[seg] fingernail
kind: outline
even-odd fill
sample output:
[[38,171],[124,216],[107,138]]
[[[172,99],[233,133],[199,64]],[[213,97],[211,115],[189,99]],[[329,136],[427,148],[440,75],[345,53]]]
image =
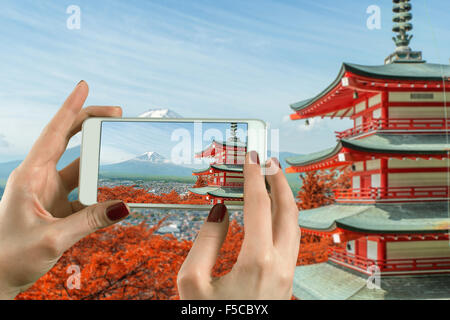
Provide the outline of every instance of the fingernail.
[[280,161],[276,158],[272,158],[274,162],[278,164],[278,165],[281,170],[282,168]]
[[207,222],[211,222],[220,223],[222,222],[225,216],[227,209],[225,205],[221,203],[218,203],[212,208],[208,216],[207,221]]
[[84,80],[81,80],[76,86],[80,85],[83,81],[84,83]]
[[255,151],[251,151],[250,154],[250,159],[253,164],[255,164],[255,163],[259,165],[260,163],[259,156],[257,152]]
[[112,221],[116,221],[121,219],[129,215],[129,211],[126,205],[122,202],[113,205],[107,208],[106,213],[107,217]]

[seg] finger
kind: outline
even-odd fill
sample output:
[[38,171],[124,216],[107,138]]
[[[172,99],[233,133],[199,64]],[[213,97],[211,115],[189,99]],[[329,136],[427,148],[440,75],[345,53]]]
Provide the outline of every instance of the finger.
[[56,164],[63,152],[65,151],[67,138],[69,136],[70,130],[88,95],[88,87],[86,82],[81,81],[75,88],[50,122],[44,129],[40,136],[33,146],[30,152],[24,162],[29,163],[35,166],[39,166],[51,161]]
[[80,211],[86,208],[88,206],[83,205],[80,201],[76,200],[71,202],[70,203],[72,210],[73,213]]
[[82,109],[77,116],[70,130],[67,142],[72,136],[81,131],[82,125],[84,121],[88,118],[93,117],[122,117],[122,111],[121,107],[117,106],[89,106]]
[[247,153],[244,168],[244,220],[245,234],[244,243],[251,244],[251,250],[257,249],[266,250],[268,246],[272,246],[271,206],[270,199],[265,186],[265,179],[261,172],[261,168],[259,164],[259,159],[258,154],[254,151]]
[[78,187],[79,181],[80,158],[78,158],[61,170],[60,169],[59,174],[61,178],[63,184],[68,193],[69,193],[73,190]]
[[[73,125],[67,140],[66,145],[72,136],[73,136],[80,131],[83,123],[87,118],[92,117],[121,117],[122,111],[121,107],[105,106],[90,106],[81,110],[76,119]],[[73,190],[78,187],[79,181],[79,169],[80,159],[78,158],[73,162],[63,169],[59,171],[61,177],[64,185],[68,192]]]
[[287,255],[292,256],[296,259],[298,254],[298,248],[300,240],[300,234],[298,222],[298,210],[292,191],[282,170],[279,162],[276,158],[272,158],[268,161],[268,165],[272,168],[278,168],[275,174],[270,175],[266,177],[271,189],[271,197],[274,209],[273,224],[273,238],[274,246]]
[[99,229],[109,226],[122,220],[128,216],[130,212],[127,206],[121,201],[108,201],[103,203],[99,203],[85,208],[65,218],[57,220],[52,226],[60,235],[61,249],[64,251],[68,249],[81,239]]
[[178,283],[180,294],[184,293],[191,288],[201,290],[207,290],[212,281],[211,274],[219,253],[228,231],[229,219],[226,206],[222,204],[216,204],[211,210],[207,219],[202,226],[194,243],[178,274]]

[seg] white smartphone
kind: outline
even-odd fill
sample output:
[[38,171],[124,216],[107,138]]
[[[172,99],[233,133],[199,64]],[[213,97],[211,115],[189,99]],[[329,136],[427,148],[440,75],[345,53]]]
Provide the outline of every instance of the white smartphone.
[[177,119],[109,118],[90,118],[83,123],[79,189],[79,199],[85,206],[108,200],[122,200],[131,207],[208,209],[218,203],[224,203],[231,209],[241,209],[243,205],[243,167],[246,152],[253,150],[258,152],[262,164],[266,160],[267,132],[266,123],[260,120],[228,119]]

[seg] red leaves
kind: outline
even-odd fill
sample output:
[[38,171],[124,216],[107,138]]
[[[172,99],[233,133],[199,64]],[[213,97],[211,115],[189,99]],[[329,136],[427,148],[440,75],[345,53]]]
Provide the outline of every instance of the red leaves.
[[203,176],[198,176],[197,180],[194,186],[193,186],[194,188],[207,187],[208,185],[208,180]]
[[[16,299],[82,299],[86,300],[107,299],[179,299],[176,282],[178,272],[192,245],[192,241],[181,241],[170,235],[157,235],[153,233],[164,223],[164,219],[151,229],[144,223],[137,226],[129,225],[117,225],[98,231],[83,239],[64,254],[52,269],[25,292],[19,295]],[[174,201],[204,201],[202,197],[191,194],[183,198],[174,191],[160,196],[132,187],[118,187],[114,188],[99,188],[99,201],[119,198],[127,202],[136,202],[165,201],[170,204]],[[228,233],[212,273],[213,277],[223,276],[231,270],[238,257],[244,236],[244,228],[233,219],[230,224]],[[316,236],[304,234],[301,239],[301,245],[297,265],[317,263],[326,261],[329,241]],[[328,201],[328,195],[320,194],[331,188],[326,175],[317,178],[311,175],[306,177],[304,187],[300,193],[304,192],[301,198],[309,205],[316,205]],[[69,289],[68,280],[73,275],[66,272],[71,265],[80,266],[80,289]],[[308,198],[308,193],[312,197],[311,202]]]
[[[191,241],[180,241],[170,235],[163,236],[153,234],[158,225],[150,229],[142,224],[137,226],[114,226],[99,231],[83,239],[63,255],[51,271],[44,276],[29,289],[16,298],[20,300],[31,299],[81,299],[85,300],[110,299],[179,299],[176,283],[177,274],[192,245]],[[220,277],[229,272],[237,259],[244,236],[243,227],[233,220],[230,224],[227,236],[212,273],[212,277]],[[328,245],[326,241],[315,236],[303,235],[301,242],[301,247],[297,265],[316,263],[322,262],[327,260],[326,250]],[[71,275],[67,273],[68,266],[76,264],[81,270],[80,289],[68,289],[67,280]]]
[[298,194],[299,203],[298,204],[299,209],[303,210],[315,208],[327,205],[334,203],[334,196],[333,189],[348,189],[351,185],[350,175],[348,169],[340,173],[336,171],[325,171],[307,172],[304,176],[300,176],[303,183],[301,189]]
[[[347,189],[351,187],[351,178],[349,168],[342,172],[334,171],[325,171],[309,172],[301,177],[303,184],[301,189],[298,194],[298,206],[300,210],[305,210],[319,207],[331,204],[335,202],[333,189]],[[328,247],[333,244],[327,239],[307,234],[302,234],[300,251],[298,256],[297,265],[303,265],[324,262],[328,260],[328,255],[327,253]]]
[[[27,291],[18,296],[17,299],[173,299],[177,298],[176,281],[176,275],[193,243],[185,241],[179,241],[171,236],[162,236],[153,234],[156,227],[150,229],[142,224],[138,226],[114,226],[97,232],[83,239],[63,255],[54,268]],[[81,289],[69,289],[66,282],[70,275],[66,273],[67,268],[74,264],[79,265],[81,272]]]
[[328,259],[328,254],[327,252],[328,248],[331,244],[329,240],[318,236],[307,234],[302,233],[299,253],[297,262],[297,266],[304,265],[326,262]]
[[134,186],[117,186],[112,188],[106,187],[98,187],[98,201],[103,202],[109,200],[121,200],[127,203],[149,203],[172,204],[209,204],[205,197],[191,193],[187,195],[183,196],[179,194],[174,190],[169,193],[164,193],[160,195],[152,193],[145,189],[141,188],[137,188]]

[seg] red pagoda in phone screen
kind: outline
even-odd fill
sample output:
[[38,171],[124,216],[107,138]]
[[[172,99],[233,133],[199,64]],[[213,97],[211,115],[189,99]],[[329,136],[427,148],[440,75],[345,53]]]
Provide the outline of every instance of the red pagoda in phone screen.
[[210,166],[204,169],[194,171],[193,175],[198,177],[197,183],[200,187],[189,188],[190,192],[201,196],[212,205],[219,203],[223,203],[227,205],[243,205],[243,165],[245,161],[246,148],[246,143],[241,141],[236,133],[237,129],[237,123],[232,123],[230,127],[231,136],[225,141],[214,141],[205,149],[194,156],[197,158],[208,158],[212,160]]

